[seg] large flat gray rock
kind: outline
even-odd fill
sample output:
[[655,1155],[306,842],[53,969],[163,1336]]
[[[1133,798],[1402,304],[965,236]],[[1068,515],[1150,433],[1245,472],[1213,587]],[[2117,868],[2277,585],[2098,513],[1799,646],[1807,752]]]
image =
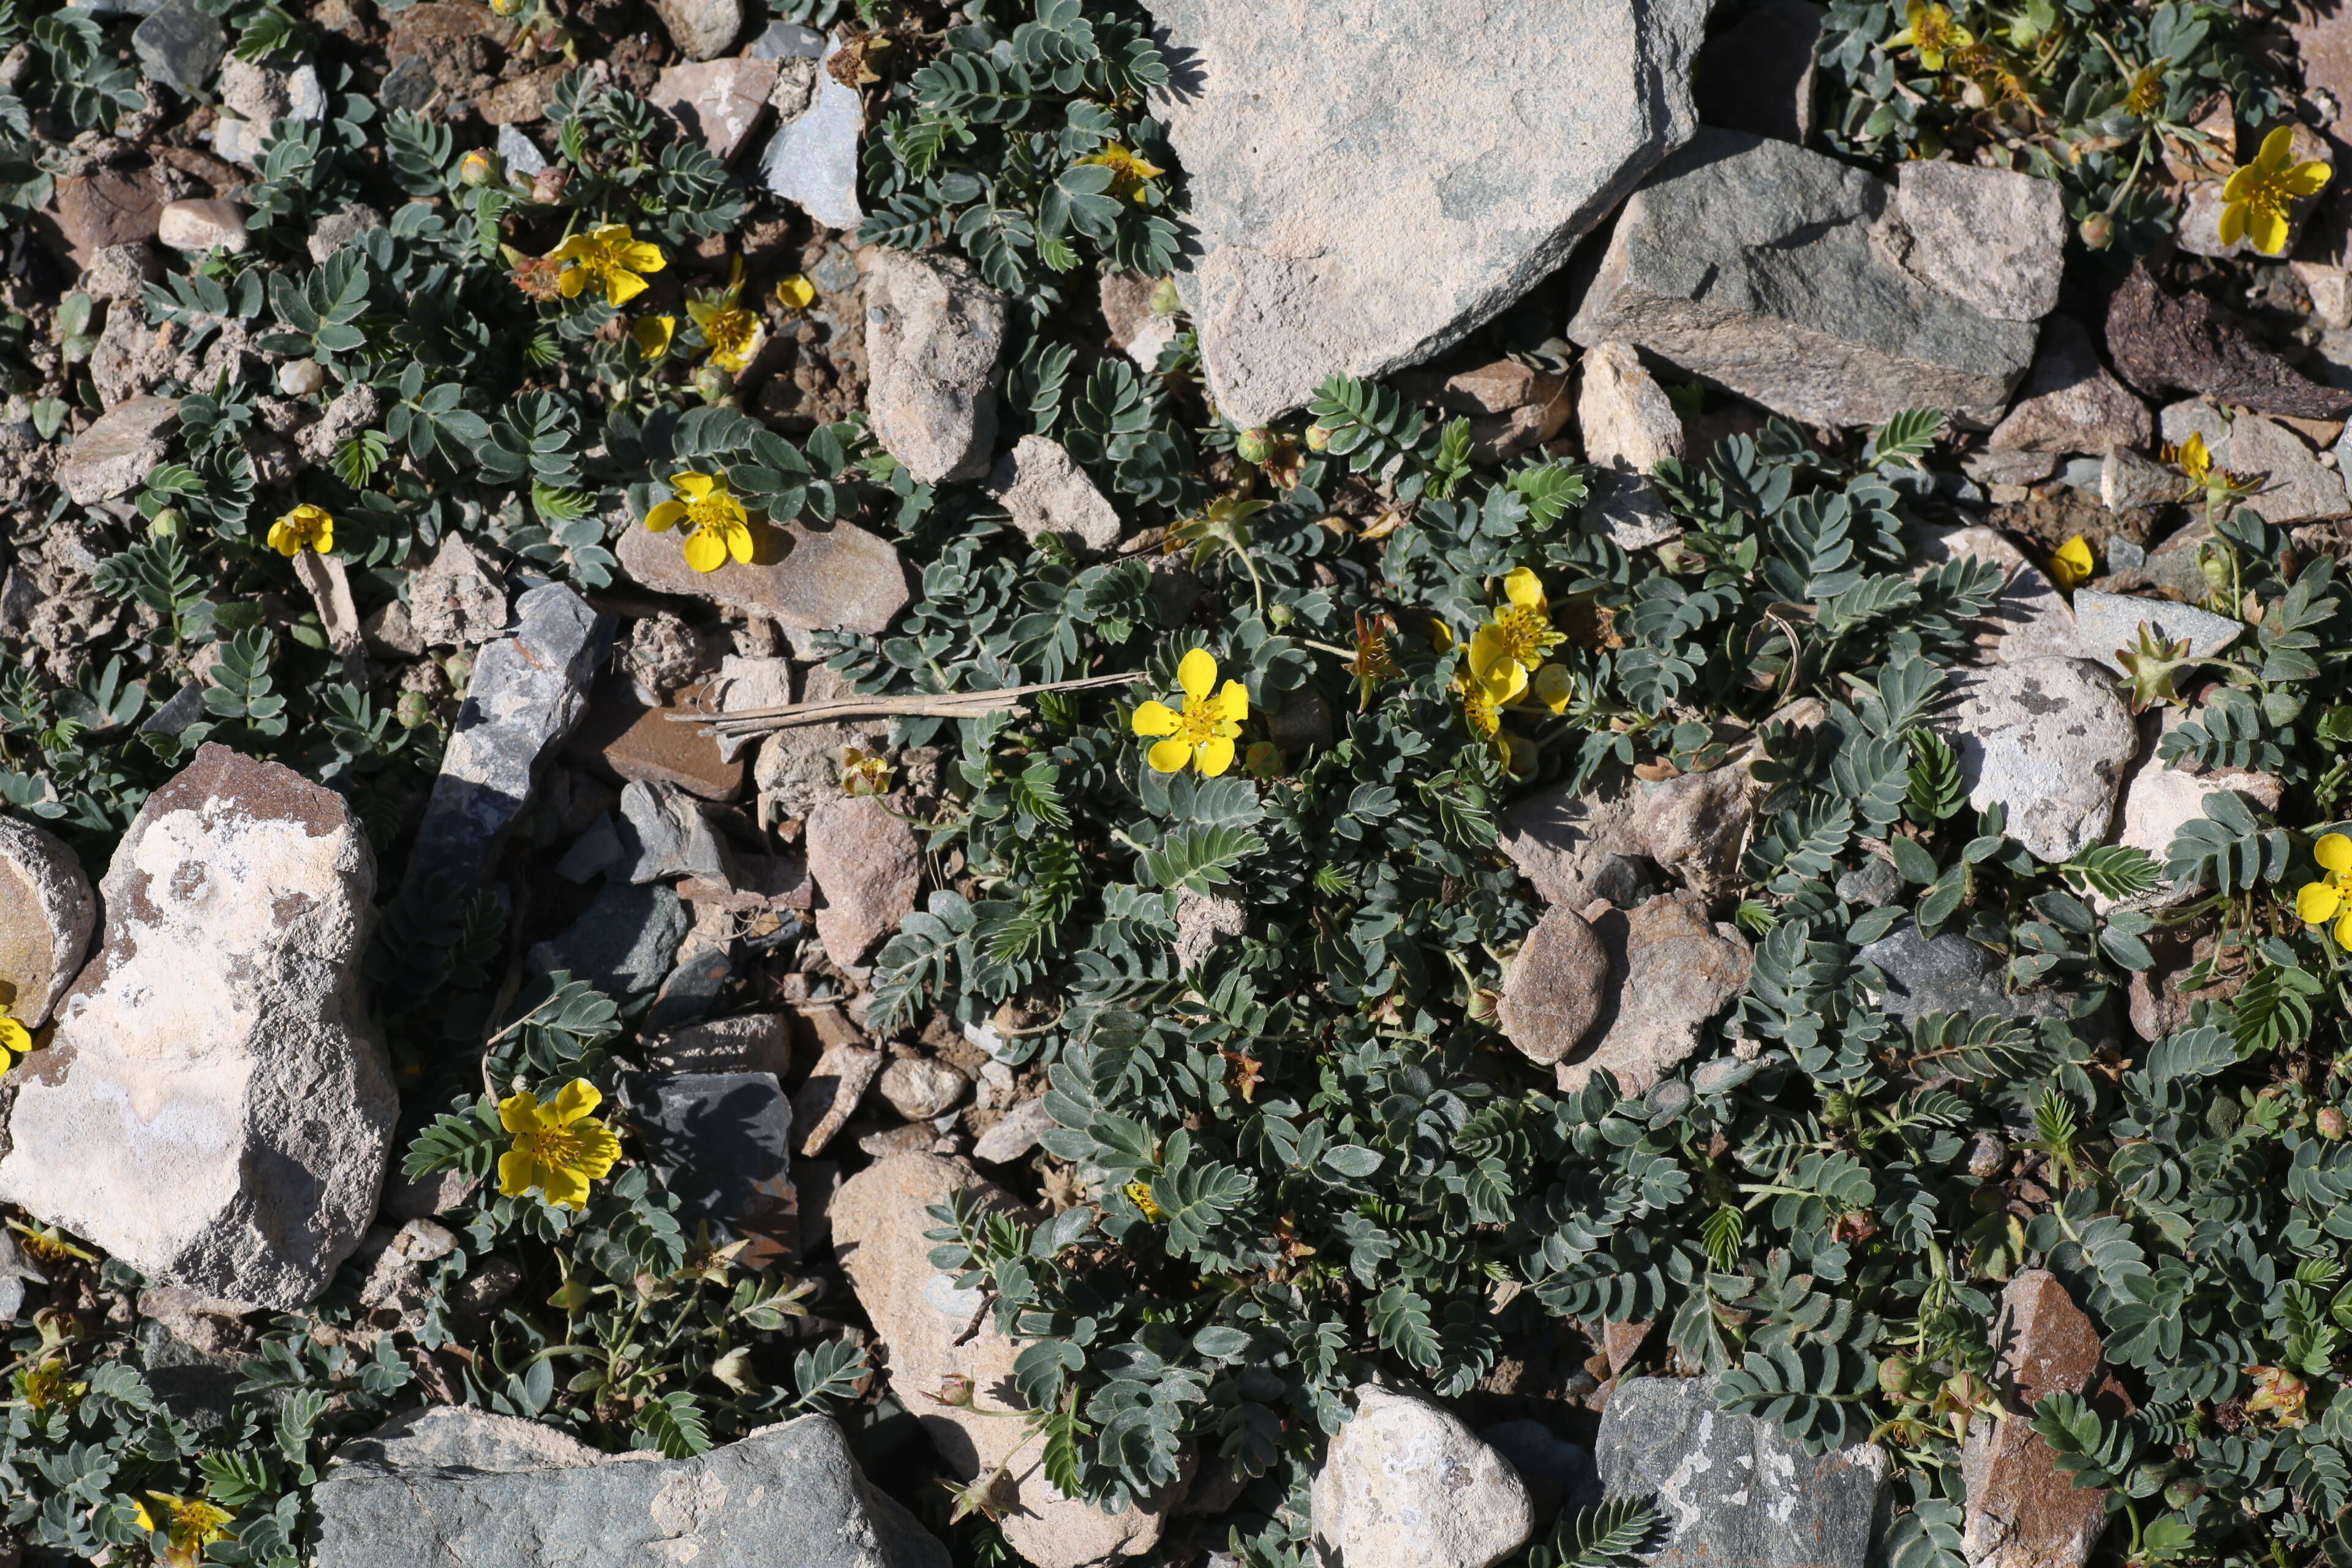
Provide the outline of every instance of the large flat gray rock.
[[466,1408],[442,1407],[401,1417],[344,1448],[312,1494],[320,1521],[315,1568],[412,1568],[421,1563],[521,1568],[674,1568],[688,1563],[703,1568],[949,1568],[949,1553],[905,1509],[866,1481],[832,1419],[815,1414],[769,1427],[690,1459],[668,1460],[649,1453],[605,1456],[548,1426]]
[[1575,0],[1542,6],[1496,5],[1486,0],[1359,0],[1340,16],[1313,0],[1238,5],[1213,0],[1146,0],[1178,62],[1172,87],[1155,102],[1185,172],[1201,251],[1178,280],[1198,326],[1210,391],[1223,414],[1246,426],[1303,405],[1329,374],[1377,376],[1449,346],[1526,293],[1653,167],[1694,132],[1690,73],[1708,6],[1704,0]]
[[1874,1560],[1873,1548],[1888,1500],[1891,1468],[1885,1451],[1865,1441],[1814,1458],[1776,1424],[1717,1409],[1711,1377],[1696,1379],[1643,1378],[1622,1384],[1611,1394],[1595,1450],[1601,1480],[1610,1497],[1652,1497],[1666,1531],[1661,1547],[1643,1559],[1652,1568],[1862,1568]]
[[[2011,313],[2037,305],[2048,291],[2038,264],[2007,279],[1979,278],[1963,299],[1930,258],[1936,248],[1905,223],[1892,187],[1870,174],[1788,143],[1709,129],[1664,163],[1628,201],[1569,333],[1582,345],[1622,340],[1789,416],[1821,426],[1872,425],[1905,409],[1936,405],[1976,424],[1992,424],[2032,359],[2038,330],[2032,320],[1997,319],[1983,304]],[[2024,236],[1980,247],[1982,256],[2039,257]]]

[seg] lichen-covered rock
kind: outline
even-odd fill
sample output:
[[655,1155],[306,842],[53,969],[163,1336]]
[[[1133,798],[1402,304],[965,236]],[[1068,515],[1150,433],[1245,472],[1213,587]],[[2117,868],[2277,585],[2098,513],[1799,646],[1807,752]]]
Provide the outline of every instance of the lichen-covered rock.
[[2137,731],[2111,676],[2096,665],[2076,658],[2031,657],[1954,679],[1958,702],[1946,720],[1972,807],[1980,811],[1998,802],[2007,806],[2006,833],[2045,863],[2061,864],[2105,838],[2124,771],[2137,752]]
[[98,900],[72,848],[45,829],[20,819],[0,816],[0,1007],[30,1030],[45,1024],[56,1001],[75,978],[87,953],[98,914]]
[[1527,1542],[1535,1522],[1528,1489],[1512,1465],[1443,1406],[1419,1395],[1365,1383],[1356,1389],[1356,1414],[1333,1437],[1311,1489],[1312,1521],[1317,1547],[1330,1568],[1489,1568]]
[[[1996,283],[1989,279],[1968,299],[1905,269],[1896,258],[1922,250],[1904,227],[1890,187],[1868,174],[1789,143],[1708,129],[1664,164],[1628,201],[1569,333],[1581,344],[1620,339],[1791,417],[1823,426],[1874,424],[1906,408],[1938,405],[1982,426],[1994,423],[2032,358],[2037,330],[2030,321],[1995,319],[1977,303]],[[1998,285],[2023,296],[2031,283],[2021,277]]]
[[618,1568],[950,1568],[950,1553],[901,1506],[866,1481],[832,1418],[815,1414],[768,1427],[688,1459],[667,1459],[651,1453],[605,1455],[550,1426],[468,1408],[443,1407],[408,1413],[344,1446],[311,1496],[319,1519],[316,1568],[411,1568],[419,1563],[497,1564],[497,1568],[568,1568],[591,1562]]
[[1609,1497],[1652,1498],[1666,1530],[1661,1545],[1642,1560],[1651,1568],[1863,1568],[1876,1560],[1876,1534],[1890,1487],[1891,1465],[1884,1450],[1866,1440],[1815,1457],[1774,1422],[1718,1409],[1710,1377],[1692,1379],[1643,1378],[1622,1384],[1611,1394],[1595,1450],[1601,1480]]
[[[881,1342],[892,1393],[903,1407],[915,1414],[949,1468],[965,1480],[987,1473],[1030,1443],[1023,1422],[1005,1414],[1024,1409],[1012,1373],[1022,1345],[1001,1333],[983,1292],[961,1289],[930,1262],[928,1208],[971,1187],[986,1206],[1009,1206],[1011,1198],[953,1162],[912,1152],[883,1159],[844,1183],[828,1207],[835,1252]],[[1036,1568],[1078,1568],[1150,1551],[1159,1539],[1163,1517],[1160,1508],[1130,1506],[1116,1513],[1057,1493],[1039,1465],[1015,1460],[998,1495],[1008,1505],[1000,1525],[1013,1549]],[[929,1398],[968,1378],[973,1401],[970,1409],[942,1405]]]
[[[1646,171],[1691,135],[1696,122],[1688,84],[1707,8],[1696,0],[1518,7],[1470,0],[1372,0],[1351,8],[1342,27],[1311,0],[1235,5],[1210,0],[1149,0],[1149,8],[1183,67],[1156,103],[1187,175],[1201,252],[1178,279],[1200,332],[1204,370],[1218,409],[1239,426],[1256,425],[1305,403],[1330,374],[1377,376],[1449,347],[1548,276]],[[1578,68],[1559,69],[1561,39],[1574,38]],[[1317,178],[1298,178],[1300,157],[1313,158]]]
[[366,837],[343,798],[280,766],[206,743],[188,767],[150,796],[120,845],[102,885],[106,923],[101,949],[58,1007],[56,1037],[19,1071],[0,1165],[0,1197],[84,1237],[155,1280],[257,1306],[289,1310],[313,1299],[362,1237],[380,1194],[397,1105],[383,1041],[362,1000],[359,966],[372,919],[375,866]]

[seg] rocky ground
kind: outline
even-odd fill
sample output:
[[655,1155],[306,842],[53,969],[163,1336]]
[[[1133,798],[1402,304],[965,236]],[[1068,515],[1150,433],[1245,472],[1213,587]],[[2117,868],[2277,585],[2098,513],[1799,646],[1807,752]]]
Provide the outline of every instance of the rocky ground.
[[[2221,238],[2228,177],[2284,124],[2298,163],[2331,165],[2352,86],[2352,20],[2246,12],[2225,60],[2077,158],[2144,154],[2108,207],[1997,134],[1866,158],[1847,18],[1794,0],[1643,6],[989,5],[421,0],[0,8],[0,1563],[457,1563],[1409,1564],[2047,1563],[2340,1561],[2347,1408],[2329,1404],[2341,1328],[2339,952],[2320,916],[2352,722],[2329,562],[2352,556],[2352,191],[2303,195],[2280,255]],[[1246,684],[1247,725],[1154,776],[1134,682],[1181,707],[1178,658],[1203,646]],[[745,500],[742,546],[701,570],[656,508],[707,471]],[[557,285],[567,244],[617,222],[654,259]],[[1541,629],[1515,687],[1480,692],[1515,605]],[[2237,998],[2305,985],[2277,1026]],[[2211,1117],[2179,1096],[2234,1071]]]

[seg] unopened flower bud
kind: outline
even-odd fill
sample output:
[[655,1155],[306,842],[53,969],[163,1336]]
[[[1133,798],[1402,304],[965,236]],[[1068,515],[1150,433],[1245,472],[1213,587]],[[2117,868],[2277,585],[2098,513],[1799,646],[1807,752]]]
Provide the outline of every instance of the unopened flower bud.
[[1333,432],[1319,425],[1309,426],[1303,436],[1304,443],[1309,450],[1319,452],[1328,450]]
[[1832,1126],[1842,1126],[1853,1121],[1855,1110],[1855,1100],[1853,1095],[1842,1090],[1831,1090],[1822,1097],[1822,1116],[1825,1122]]
[[1273,454],[1275,442],[1272,432],[1261,426],[1243,431],[1236,439],[1235,453],[1242,460],[1255,465],[1264,465]]
[[732,392],[734,385],[733,377],[719,366],[706,363],[695,371],[693,380],[694,390],[708,403],[717,404],[725,400]]
[[1916,1363],[1906,1357],[1894,1356],[1884,1360],[1879,1363],[1878,1381],[1882,1391],[1890,1397],[1909,1402],[1916,1369]]
[[1155,284],[1149,300],[1150,308],[1156,315],[1168,316],[1177,314],[1181,309],[1181,296],[1173,277],[1160,279]]
[[1277,627],[1287,626],[1296,619],[1296,609],[1288,605],[1277,604],[1268,608],[1265,616],[1270,625]]
[[499,173],[499,161],[493,153],[480,150],[473,150],[465,154],[459,164],[457,178],[463,185],[478,188],[498,180]]
[[470,680],[471,660],[465,653],[452,653],[442,661],[442,667],[454,692],[463,694]]
[[2232,574],[2231,563],[2224,553],[2217,551],[2200,552],[2199,565],[2200,573],[2208,584],[2216,588],[2222,588],[2229,585]]
[[568,184],[569,172],[562,167],[551,165],[539,171],[532,178],[531,200],[538,205],[555,205],[562,200]]
[[395,713],[397,721],[404,730],[415,730],[424,727],[432,721],[432,710],[430,700],[423,691],[411,690],[401,693],[396,705]]
[[2343,1110],[2336,1107],[2329,1106],[2319,1109],[2315,1119],[2315,1130],[2319,1137],[2329,1142],[2342,1142],[2347,1136],[2347,1119]]
[[185,514],[178,507],[167,506],[159,510],[150,521],[148,531],[151,536],[161,539],[177,537],[184,532],[186,525]]
[[2109,248],[2114,239],[2114,220],[2108,213],[2101,212],[2092,214],[2083,219],[2078,226],[2078,234],[2086,247],[2095,251]]

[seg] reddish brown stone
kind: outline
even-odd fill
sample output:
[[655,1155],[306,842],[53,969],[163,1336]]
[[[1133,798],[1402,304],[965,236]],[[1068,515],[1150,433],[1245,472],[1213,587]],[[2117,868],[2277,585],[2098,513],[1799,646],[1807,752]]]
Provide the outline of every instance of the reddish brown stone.
[[155,165],[144,162],[96,170],[89,174],[61,178],[57,184],[55,205],[58,225],[77,261],[85,266],[99,248],[152,239],[157,235],[162,210],[173,195]]
[[2312,382],[2256,343],[2240,327],[2219,314],[2210,300],[2193,292],[2176,298],[2167,295],[2144,265],[2136,267],[2111,300],[2105,331],[2110,357],[2122,378],[2146,395],[2158,396],[2169,390],[2205,395],[2262,413],[2313,418],[2337,418],[2352,412],[2352,392]]
[[2102,1343],[2095,1329],[2053,1274],[2039,1269],[2021,1272],[2007,1286],[1994,1330],[1998,1362],[1994,1384],[2007,1413],[1999,1418],[1973,1415],[1961,1458],[1968,1498],[1962,1549],[1973,1568],[2081,1568],[2106,1522],[2105,1493],[2098,1489],[2078,1489],[2030,1422],[2033,1404],[2056,1394],[2089,1394],[2093,1404],[2110,1417],[2129,1414],[2135,1406],[2129,1395],[2101,1366]]
[[[609,681],[598,690],[583,721],[567,742],[564,754],[572,760],[599,766],[624,780],[669,784],[704,799],[719,802],[733,801],[742,794],[746,779],[746,763],[721,761],[717,742],[700,724],[675,721],[673,717],[693,710],[690,706],[652,708],[638,702],[626,686]],[[682,704],[691,705],[698,692],[693,689],[679,692]]]

